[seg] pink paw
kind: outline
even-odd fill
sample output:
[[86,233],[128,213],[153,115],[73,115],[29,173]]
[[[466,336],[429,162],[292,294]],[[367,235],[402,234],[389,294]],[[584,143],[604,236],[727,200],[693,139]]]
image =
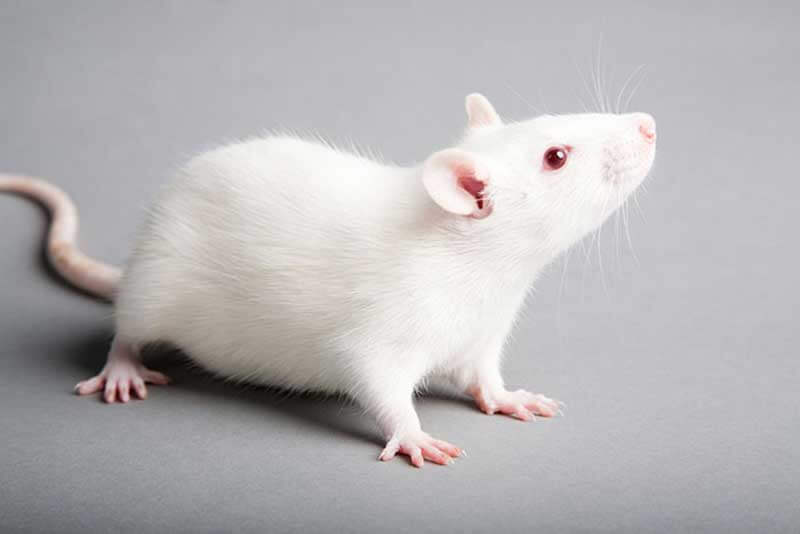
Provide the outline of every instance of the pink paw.
[[513,392],[506,391],[492,395],[477,389],[472,393],[479,408],[487,414],[499,413],[511,416],[524,421],[536,420],[536,416],[551,417],[563,413],[561,408],[565,405],[561,402],[547,397],[541,394],[534,394],[521,389]]
[[408,456],[412,464],[418,468],[422,467],[425,459],[440,465],[447,465],[453,462],[455,458],[464,454],[463,450],[447,442],[433,438],[426,433],[421,431],[391,438],[379,457],[380,461],[388,461],[392,459],[399,453]]
[[146,383],[163,385],[169,383],[170,379],[160,372],[148,369],[140,362],[128,359],[116,359],[108,362],[102,371],[97,375],[87,380],[78,383],[74,388],[77,395],[90,395],[103,390],[103,398],[108,403],[120,402],[127,403],[133,393],[140,399],[145,399],[147,395]]

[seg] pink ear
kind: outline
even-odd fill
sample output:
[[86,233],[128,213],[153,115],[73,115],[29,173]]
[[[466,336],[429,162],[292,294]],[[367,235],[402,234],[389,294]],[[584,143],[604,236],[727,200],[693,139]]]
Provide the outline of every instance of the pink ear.
[[492,210],[484,196],[484,190],[488,180],[488,171],[472,154],[458,149],[447,149],[431,155],[423,166],[423,183],[431,198],[441,207],[449,212],[460,215],[467,215],[477,218],[487,217]]
[[474,93],[467,96],[465,100],[465,105],[468,117],[468,124],[470,128],[478,128],[501,125],[502,121],[492,105],[482,94]]

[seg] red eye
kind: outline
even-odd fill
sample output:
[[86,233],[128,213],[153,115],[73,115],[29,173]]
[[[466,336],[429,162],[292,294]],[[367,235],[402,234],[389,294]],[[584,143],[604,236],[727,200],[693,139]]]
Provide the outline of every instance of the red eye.
[[564,147],[552,147],[546,151],[543,158],[544,166],[547,170],[557,170],[564,166],[567,160],[568,150]]

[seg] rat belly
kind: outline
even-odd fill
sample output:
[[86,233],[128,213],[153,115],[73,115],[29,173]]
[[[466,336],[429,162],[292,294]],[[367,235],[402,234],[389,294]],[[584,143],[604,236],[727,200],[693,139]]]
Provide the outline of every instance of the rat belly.
[[198,271],[197,262],[187,262],[182,269],[175,269],[175,257],[167,269],[156,270],[150,259],[136,259],[131,264],[118,300],[117,325],[119,335],[136,342],[166,341],[180,348],[194,361],[206,369],[225,378],[298,390],[313,390],[329,392],[351,392],[371,372],[394,374],[399,365],[410,366],[420,377],[456,358],[468,356],[467,349],[476,345],[473,333],[488,330],[484,320],[479,328],[448,329],[456,314],[430,299],[410,299],[387,296],[385,278],[383,293],[373,291],[368,277],[354,286],[336,286],[333,281],[316,283],[290,269],[265,268],[259,278],[239,275],[238,281],[214,282],[222,273],[213,273],[207,264]]

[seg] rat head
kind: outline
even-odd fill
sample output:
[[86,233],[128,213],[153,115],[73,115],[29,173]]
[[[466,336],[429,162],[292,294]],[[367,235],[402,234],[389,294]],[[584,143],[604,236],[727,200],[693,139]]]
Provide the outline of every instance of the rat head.
[[593,113],[554,116],[544,115],[527,121],[504,124],[487,99],[476,93],[465,99],[469,123],[466,137],[459,146],[438,152],[429,157],[423,168],[423,182],[431,198],[452,216],[470,220],[469,227],[477,230],[482,227],[506,233],[512,241],[557,253],[599,226],[640,184],[651,168],[655,154],[655,120],[646,113],[615,114]]

